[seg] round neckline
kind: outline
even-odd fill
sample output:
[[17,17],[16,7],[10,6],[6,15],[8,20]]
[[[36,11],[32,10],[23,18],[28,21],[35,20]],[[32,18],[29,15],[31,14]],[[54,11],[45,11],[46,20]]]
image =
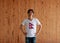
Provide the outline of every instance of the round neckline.
[[29,21],[33,21],[33,19],[31,20],[29,20],[29,17],[28,19]]

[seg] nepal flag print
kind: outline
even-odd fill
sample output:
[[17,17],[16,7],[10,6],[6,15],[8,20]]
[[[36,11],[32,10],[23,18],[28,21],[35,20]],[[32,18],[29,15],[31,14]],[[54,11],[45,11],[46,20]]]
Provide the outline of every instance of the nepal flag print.
[[29,29],[33,29],[33,25],[34,26],[32,23],[29,23]]

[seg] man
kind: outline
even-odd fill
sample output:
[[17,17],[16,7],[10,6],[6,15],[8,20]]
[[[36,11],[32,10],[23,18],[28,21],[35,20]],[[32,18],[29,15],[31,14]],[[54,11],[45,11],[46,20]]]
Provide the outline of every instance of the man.
[[[39,33],[41,29],[42,26],[38,19],[33,17],[34,13],[33,9],[29,9],[27,13],[28,13],[28,18],[23,21],[21,25],[21,29],[24,35],[25,35],[26,43],[36,43],[36,37]],[[22,28],[23,28],[24,25],[26,28],[26,32],[24,32]],[[39,29],[36,33],[36,26],[39,26]]]

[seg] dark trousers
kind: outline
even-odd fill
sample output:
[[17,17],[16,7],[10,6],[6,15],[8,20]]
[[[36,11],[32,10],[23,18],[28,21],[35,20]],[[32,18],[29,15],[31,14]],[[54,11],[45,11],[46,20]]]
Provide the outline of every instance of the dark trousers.
[[36,37],[26,37],[25,39],[26,43],[36,43]]

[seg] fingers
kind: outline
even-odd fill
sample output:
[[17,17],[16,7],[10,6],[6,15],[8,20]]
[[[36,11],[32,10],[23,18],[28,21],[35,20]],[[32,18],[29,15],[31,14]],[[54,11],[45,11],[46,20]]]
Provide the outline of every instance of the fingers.
[[27,34],[25,31],[24,35],[26,36]]

